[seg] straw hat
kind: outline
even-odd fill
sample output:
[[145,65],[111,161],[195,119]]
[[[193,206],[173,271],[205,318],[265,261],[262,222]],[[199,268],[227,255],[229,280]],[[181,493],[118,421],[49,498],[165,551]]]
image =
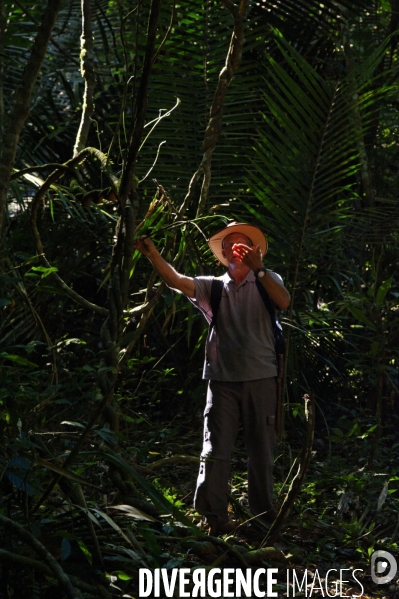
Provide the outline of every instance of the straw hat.
[[225,227],[210,238],[208,242],[210,248],[216,257],[223,265],[228,266],[228,262],[222,253],[222,243],[225,237],[233,233],[240,233],[249,238],[252,242],[253,246],[259,245],[262,253],[262,258],[266,254],[268,245],[266,237],[259,228],[248,224],[235,222],[231,222]]

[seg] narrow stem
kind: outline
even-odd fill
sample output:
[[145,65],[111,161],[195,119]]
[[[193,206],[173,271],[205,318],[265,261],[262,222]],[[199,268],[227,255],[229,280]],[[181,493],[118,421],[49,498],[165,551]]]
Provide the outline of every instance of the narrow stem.
[[74,155],[78,154],[82,149],[86,146],[91,124],[91,119],[94,109],[94,104],[93,100],[94,96],[95,79],[94,68],[93,43],[92,21],[91,0],[81,0],[82,20],[81,49],[81,73],[85,82],[85,86],[83,99],[81,120],[75,143],[74,151]]
[[152,0],[147,33],[147,42],[143,67],[138,90],[137,89],[134,129],[130,144],[122,178],[120,192],[120,199],[122,206],[123,210],[132,187],[135,167],[138,153],[143,133],[148,102],[148,90],[152,66],[154,58],[159,16],[160,16],[161,0]]
[[224,66],[220,72],[217,86],[210,111],[210,116],[205,133],[202,149],[203,156],[200,164],[190,183],[188,191],[179,210],[180,215],[184,214],[193,197],[194,188],[194,184],[202,174],[202,186],[197,211],[197,218],[205,211],[211,179],[211,159],[222,129],[222,121],[225,98],[228,88],[232,80],[234,73],[238,68],[241,62],[243,46],[245,41],[244,36],[244,16],[246,5],[246,0],[242,0],[240,10],[229,0],[221,0],[225,7],[231,12],[234,19],[234,26]]
[[63,588],[68,599],[77,599],[77,594],[71,583],[69,578],[53,556],[34,536],[18,523],[0,514],[0,525],[11,530],[21,539],[31,547],[49,567],[55,577]]
[[[370,173],[368,156],[364,137],[363,128],[359,105],[356,83],[353,77],[348,81],[351,87],[352,107],[353,115],[356,131],[357,145],[361,163],[361,176],[365,203],[368,208],[374,206],[374,193]],[[346,22],[343,28],[343,42],[345,57],[347,71],[349,75],[353,74],[355,68],[355,64],[350,42],[350,30]]]

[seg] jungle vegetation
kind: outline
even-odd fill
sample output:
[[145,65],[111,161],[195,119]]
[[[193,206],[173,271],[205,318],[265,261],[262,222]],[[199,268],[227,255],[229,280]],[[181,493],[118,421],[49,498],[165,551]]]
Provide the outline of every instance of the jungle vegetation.
[[[21,598],[138,597],[138,568],[263,567],[276,564],[284,573],[274,590],[286,597],[285,569],[317,573],[324,588],[327,569],[360,568],[362,588],[349,576],[344,595],[399,597],[399,584],[373,585],[370,575],[370,556],[379,548],[398,555],[399,529],[399,310],[398,243],[399,239],[398,0],[189,0],[37,0],[0,0],[0,564],[0,596]],[[188,301],[165,287],[133,245],[137,235],[150,235],[166,259],[187,275],[222,273],[207,247],[207,238],[231,219],[259,224],[270,240],[265,264],[281,274],[292,297],[290,308],[280,315],[286,339],[282,426],[276,451],[275,488],[280,515],[270,531],[248,520],[244,448],[239,442],[232,461],[231,510],[242,524],[232,536],[213,540],[202,532],[192,502],[200,450],[205,389],[201,376],[206,325]],[[324,596],[317,587],[311,596]]]

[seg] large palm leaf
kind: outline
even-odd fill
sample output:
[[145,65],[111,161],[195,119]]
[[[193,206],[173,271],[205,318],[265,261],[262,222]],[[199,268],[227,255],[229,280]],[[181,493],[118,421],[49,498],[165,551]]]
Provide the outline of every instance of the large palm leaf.
[[[344,278],[340,272],[343,262],[346,229],[356,215],[356,207],[362,204],[358,192],[358,177],[361,166],[361,142],[374,111],[376,102],[386,89],[370,88],[370,80],[385,51],[384,44],[353,73],[338,79],[323,78],[289,43],[280,38],[277,44],[280,54],[279,60],[270,56],[270,65],[266,75],[267,92],[265,96],[266,111],[254,162],[248,180],[257,202],[246,203],[246,207],[263,225],[270,237],[271,251],[270,262],[283,276],[293,296],[289,316],[289,355],[295,356],[287,361],[294,368],[288,372],[289,380],[299,383],[297,390],[315,388],[319,391],[333,365],[330,360],[342,345],[342,334],[334,332],[332,320],[323,318],[323,313],[332,294],[329,290],[339,288]],[[325,366],[315,365],[315,357],[323,358]],[[320,330],[315,337],[315,328]]]

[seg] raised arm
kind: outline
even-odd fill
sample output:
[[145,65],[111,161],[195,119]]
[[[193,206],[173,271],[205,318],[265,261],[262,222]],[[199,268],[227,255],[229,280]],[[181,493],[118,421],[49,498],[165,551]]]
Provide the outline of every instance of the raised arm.
[[169,287],[177,290],[189,297],[195,297],[195,286],[194,279],[180,274],[168,263],[163,258],[152,241],[147,236],[142,236],[135,241],[135,248],[140,251],[143,255],[147,256],[162,279]]

